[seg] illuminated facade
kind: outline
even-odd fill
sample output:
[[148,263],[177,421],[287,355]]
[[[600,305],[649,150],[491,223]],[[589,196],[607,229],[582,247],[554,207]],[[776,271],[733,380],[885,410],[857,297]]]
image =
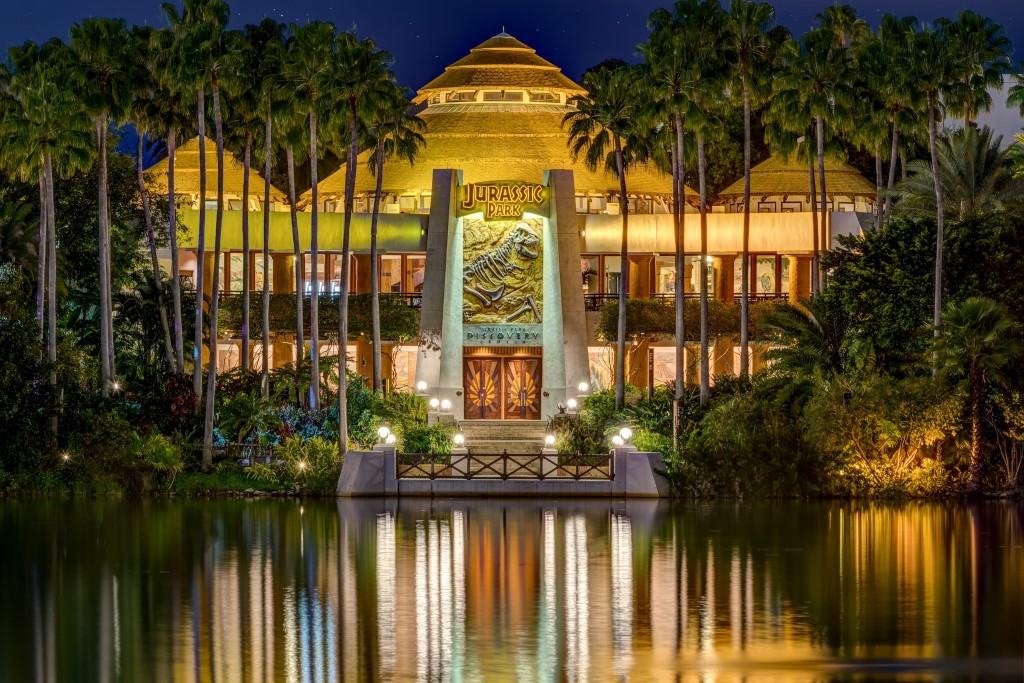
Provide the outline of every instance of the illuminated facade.
[[[596,333],[602,308],[625,285],[631,297],[659,300],[671,306],[676,277],[682,277],[686,297],[697,296],[700,247],[692,190],[687,189],[685,272],[676,274],[670,176],[653,166],[632,169],[627,180],[630,214],[628,283],[622,281],[620,202],[617,177],[603,169],[592,170],[571,158],[562,121],[572,96],[585,90],[517,39],[503,32],[479,45],[419,90],[413,100],[426,124],[425,143],[414,164],[393,161],[384,168],[379,247],[380,293],[400,297],[419,310],[419,338],[413,342],[385,341],[383,371],[394,387],[410,389],[424,381],[431,396],[450,401],[456,419],[546,419],[584,383],[596,389],[610,385],[614,349]],[[773,158],[755,169],[750,230],[750,289],[753,300],[798,299],[808,294],[813,236],[806,168]],[[295,267],[302,268],[307,291],[315,268],[323,296],[337,292],[340,282],[345,166],[318,183],[318,256],[315,265],[309,257],[311,191],[301,195],[298,228],[302,259],[294,259],[291,218],[276,189],[271,209],[270,262],[262,264],[262,181],[251,183],[249,209],[252,287],[258,291],[267,277],[274,292],[295,292]],[[709,291],[718,300],[733,305],[741,292],[742,198],[727,188],[708,217]],[[872,210],[873,186],[848,166],[829,162],[827,172],[831,213],[821,238],[860,231],[862,217]],[[369,213],[375,184],[366,153],[359,156],[353,209],[351,291],[369,292]],[[673,339],[653,336],[631,344],[627,360],[629,382],[641,387],[674,378]],[[240,289],[241,212],[229,202],[225,220],[222,288],[230,297]],[[195,266],[195,226],[200,206],[198,194],[190,194],[180,214],[191,229],[181,237],[184,276]],[[723,337],[714,342],[712,374],[731,374],[739,361],[734,341]],[[277,333],[270,356],[275,367],[295,360],[294,335]],[[371,366],[368,342],[348,339],[349,367],[365,375]],[[237,361],[238,340],[227,337],[219,344],[226,367]],[[687,345],[687,378],[696,378],[696,350]],[[321,339],[321,354],[336,354],[336,340]],[[239,189],[229,180],[227,186],[240,205]],[[256,367],[262,351],[257,339],[253,347]]]

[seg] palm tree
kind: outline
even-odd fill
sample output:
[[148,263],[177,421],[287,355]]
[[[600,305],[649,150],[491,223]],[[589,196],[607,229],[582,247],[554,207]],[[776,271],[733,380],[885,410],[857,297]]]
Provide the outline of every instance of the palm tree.
[[729,12],[729,37],[734,58],[732,66],[734,80],[738,81],[743,103],[744,137],[744,179],[742,257],[741,274],[740,347],[740,376],[746,378],[749,373],[749,275],[751,133],[751,85],[764,72],[770,56],[769,29],[775,11],[771,5],[750,0],[733,0]]
[[982,297],[973,297],[948,307],[943,326],[935,340],[935,349],[939,367],[954,376],[964,374],[969,388],[971,434],[971,485],[976,491],[980,486],[984,463],[981,431],[987,383],[991,381],[1006,384],[1005,369],[1020,356],[1019,328],[1002,304]]
[[368,165],[375,178],[375,190],[371,221],[370,241],[371,285],[372,376],[372,389],[379,394],[382,390],[381,371],[381,328],[379,298],[378,253],[378,221],[382,191],[385,161],[390,160],[405,160],[411,165],[425,142],[421,133],[425,128],[424,122],[409,110],[409,101],[401,89],[394,85],[390,94],[382,98],[366,122],[367,134],[372,146]]
[[130,35],[124,19],[87,19],[71,27],[70,46],[78,61],[80,81],[78,86],[89,113],[93,117],[98,155],[98,217],[99,233],[101,377],[103,395],[108,396],[116,376],[112,302],[110,226],[107,168],[107,137],[111,116],[118,116],[130,91],[129,73],[132,62]]
[[[1018,196],[1023,184],[1014,178],[1008,163],[1009,149],[1003,149],[1002,136],[996,136],[987,126],[982,128],[966,127],[953,131],[939,138],[936,145],[938,157],[939,177],[946,215],[961,220],[1000,210],[1006,203]],[[934,188],[935,180],[930,165],[921,159],[909,163],[910,176],[895,187],[894,194],[899,200],[896,208],[907,213],[930,215],[936,211]]]
[[857,16],[856,11],[851,5],[841,5],[837,3],[828,7],[816,16],[821,28],[830,34],[835,45],[840,48],[849,49],[856,47],[871,37],[871,30],[868,23]]
[[634,67],[624,66],[616,68],[592,70],[584,75],[583,84],[588,94],[572,96],[569,103],[573,108],[563,116],[563,124],[568,126],[570,152],[574,159],[583,158],[589,169],[595,170],[602,165],[613,171],[618,177],[622,227],[620,249],[621,272],[618,296],[618,314],[616,348],[615,389],[617,409],[623,408],[625,399],[625,367],[627,308],[627,292],[629,280],[629,200],[627,190],[627,175],[630,164],[635,161],[636,150],[627,145],[627,141],[639,127],[639,120],[643,115],[639,75]]
[[[371,114],[394,87],[394,78],[388,67],[390,56],[368,39],[361,40],[351,31],[339,35],[331,76],[331,86],[343,108],[344,113],[340,120],[347,135],[344,218],[341,257],[342,261],[340,276],[338,304],[338,388],[339,452],[343,457],[347,449],[347,395],[346,352],[348,336],[348,306],[350,263],[350,241],[359,136]],[[314,178],[313,197],[316,202],[316,186]]]
[[[332,24],[324,22],[312,22],[303,26],[292,26],[293,42],[285,66],[286,78],[292,84],[295,95],[299,98],[298,105],[304,109],[308,117],[310,170],[312,189],[310,250],[311,274],[310,320],[310,386],[309,405],[312,410],[318,410],[320,405],[319,368],[319,296],[320,292],[318,251],[318,115],[321,110],[329,112],[331,92],[327,86],[335,49],[335,30]],[[301,262],[295,265],[301,269]]]
[[160,120],[155,108],[162,105],[156,101],[155,51],[151,50],[154,30],[148,27],[136,27],[131,30],[132,43],[130,51],[135,60],[132,65],[131,82],[133,86],[130,103],[127,108],[128,118],[135,123],[137,141],[136,150],[136,178],[143,208],[147,246],[149,250],[155,295],[163,336],[166,362],[169,369],[178,373],[169,320],[164,300],[163,281],[157,255],[157,248],[152,216],[150,197],[143,174],[143,155],[144,141],[152,124]]
[[1013,76],[1015,82],[1009,89],[1007,103],[1007,107],[1018,107],[1021,117],[1024,117],[1024,64],[1022,64],[1020,72]]
[[304,357],[304,279],[297,213],[297,199],[295,179],[295,163],[297,150],[300,154],[306,153],[308,144],[307,135],[307,128],[301,113],[291,100],[283,104],[284,110],[277,114],[278,138],[282,140],[285,155],[288,184],[288,197],[292,238],[296,300],[295,357],[294,361],[296,372],[302,364]]
[[1010,57],[1012,47],[1002,27],[987,17],[981,16],[969,10],[960,11],[955,21],[941,19],[936,22],[937,26],[949,42],[950,50],[959,57],[959,68],[948,91],[945,103],[950,110],[961,113],[966,126],[972,126],[979,112],[988,112],[993,102],[989,90],[1001,88],[1004,75],[1011,72],[1012,64]]

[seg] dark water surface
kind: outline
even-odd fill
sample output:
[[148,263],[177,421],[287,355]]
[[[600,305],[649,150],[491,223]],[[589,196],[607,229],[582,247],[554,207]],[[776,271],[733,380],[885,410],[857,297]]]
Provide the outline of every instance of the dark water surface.
[[814,681],[835,680],[1024,680],[1024,506],[1017,504],[746,503],[695,504],[485,500],[483,501],[211,501],[77,502],[0,501],[0,681],[112,681],[557,680]]

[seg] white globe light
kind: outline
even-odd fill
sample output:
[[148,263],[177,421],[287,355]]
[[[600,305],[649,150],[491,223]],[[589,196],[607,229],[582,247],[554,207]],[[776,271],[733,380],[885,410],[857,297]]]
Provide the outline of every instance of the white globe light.
[[378,435],[382,442],[384,442],[387,440],[391,433],[390,429],[387,426],[383,425],[377,430]]
[[462,447],[465,442],[465,436],[461,433],[456,433],[453,437],[454,444],[458,447]]
[[576,410],[578,406],[576,399],[571,398],[567,400],[566,405],[569,410]]
[[555,444],[556,438],[553,434],[547,434],[545,438],[545,444],[548,446],[552,446]]
[[624,445],[624,441],[622,437],[618,435],[614,435],[612,438],[612,444],[617,447]]
[[440,407],[442,412],[448,412],[451,408],[451,403],[449,399],[445,399],[440,402]]
[[633,436],[633,432],[631,428],[627,427],[624,427],[620,430],[619,435],[623,441],[628,441]]
[[426,382],[422,380],[416,382],[416,391],[419,393],[423,393],[427,390],[428,386]]
[[586,393],[590,390],[590,386],[588,382],[583,381],[578,384],[578,389],[580,393]]
[[429,404],[430,408],[435,410],[439,408],[440,402],[436,397],[430,399]]
[[393,445],[395,444],[397,440],[396,436],[392,433],[393,434],[388,434],[388,435],[385,439],[385,443],[388,445]]

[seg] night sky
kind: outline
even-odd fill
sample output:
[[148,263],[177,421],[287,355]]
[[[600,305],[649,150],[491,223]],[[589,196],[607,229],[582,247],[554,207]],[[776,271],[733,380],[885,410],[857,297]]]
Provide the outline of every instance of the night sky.
[[[371,37],[395,56],[394,68],[401,82],[414,90],[477,44],[505,28],[575,78],[588,67],[608,57],[634,58],[635,45],[646,39],[646,19],[653,9],[671,4],[669,0],[432,0],[361,0],[357,3],[334,0],[235,0],[231,2],[233,25],[238,27],[270,16],[284,22],[331,21],[340,29],[356,28],[360,35]],[[66,39],[71,24],[87,16],[122,16],[131,23],[165,26],[158,0],[16,0],[3,0],[3,20],[0,24],[0,51],[29,39],[40,41],[55,35]],[[1016,47],[1018,61],[1024,54],[1024,1],[1014,0],[899,0],[889,3],[871,0],[845,0],[856,7],[861,16],[875,24],[886,11],[931,20],[940,16],[953,17],[966,6],[1001,23]],[[814,23],[815,14],[829,4],[829,0],[775,0],[777,20],[799,35]],[[994,126],[1004,131],[1019,129],[1019,118],[1005,116],[1009,112],[996,112]],[[1006,99],[996,96],[997,103]]]

